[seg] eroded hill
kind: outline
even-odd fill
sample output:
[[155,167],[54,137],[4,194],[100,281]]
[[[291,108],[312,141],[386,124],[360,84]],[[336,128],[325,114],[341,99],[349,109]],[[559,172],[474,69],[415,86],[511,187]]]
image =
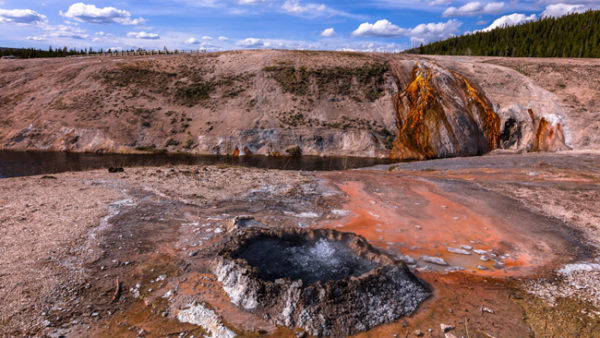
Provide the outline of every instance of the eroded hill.
[[[0,147],[7,149],[31,149],[104,152],[177,151],[204,154],[259,154],[276,156],[289,154],[340,155],[423,159],[483,154],[497,148],[531,151],[549,151],[599,147],[600,118],[593,99],[577,106],[572,104],[600,94],[600,87],[596,81],[600,72],[600,62],[589,60],[582,64],[564,60],[554,60],[553,72],[518,72],[530,64],[521,59],[441,57],[333,52],[283,51],[233,51],[205,54],[132,57],[102,57],[24,60],[1,60],[0,65]],[[565,78],[564,86],[555,90],[547,85],[549,76]],[[583,71],[590,74],[571,81],[573,73]]]

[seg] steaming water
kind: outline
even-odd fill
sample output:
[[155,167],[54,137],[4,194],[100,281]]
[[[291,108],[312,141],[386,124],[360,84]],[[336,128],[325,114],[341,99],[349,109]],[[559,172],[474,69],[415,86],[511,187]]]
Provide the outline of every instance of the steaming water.
[[273,281],[279,278],[288,277],[293,280],[301,279],[305,285],[311,285],[318,281],[326,282],[332,280],[337,280],[352,276],[358,276],[375,268],[376,264],[356,255],[343,243],[330,241],[323,239],[313,242],[302,241],[296,242],[275,238],[267,238],[256,241],[241,249],[237,256],[247,260],[249,264],[258,268],[260,278],[269,281]]
[[220,156],[200,156],[177,154],[104,154],[82,153],[50,152],[0,151],[0,178],[57,173],[69,171],[76,171],[114,167],[123,167],[156,166],[184,164],[191,165],[203,165],[226,164],[269,169],[325,171],[330,170],[340,170],[370,166],[378,164],[392,163],[390,159],[343,157],[320,157],[316,156],[282,157],[278,158],[254,155],[242,157]]

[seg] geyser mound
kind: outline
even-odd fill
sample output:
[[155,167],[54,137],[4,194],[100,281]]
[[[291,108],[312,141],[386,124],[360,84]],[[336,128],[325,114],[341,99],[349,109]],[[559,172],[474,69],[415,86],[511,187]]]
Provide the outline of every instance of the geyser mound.
[[363,238],[355,234],[326,229],[277,229],[253,228],[234,231],[219,253],[213,264],[213,271],[234,304],[264,317],[279,325],[302,328],[312,335],[348,335],[363,331],[383,323],[394,321],[413,312],[431,293],[428,287],[411,273],[406,266],[374,248]]

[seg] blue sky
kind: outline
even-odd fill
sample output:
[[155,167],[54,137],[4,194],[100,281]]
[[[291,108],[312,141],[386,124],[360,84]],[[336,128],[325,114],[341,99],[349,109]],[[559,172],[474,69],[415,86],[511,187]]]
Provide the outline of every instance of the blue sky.
[[560,16],[568,13],[600,8],[600,0],[477,0],[374,0],[352,1],[326,0],[234,0],[116,1],[58,1],[0,0],[0,46],[11,47],[85,47],[124,49],[138,48],[159,49],[196,49],[219,50],[260,48],[383,51],[398,51],[425,43],[478,30],[487,30],[507,24],[516,24],[546,16]]

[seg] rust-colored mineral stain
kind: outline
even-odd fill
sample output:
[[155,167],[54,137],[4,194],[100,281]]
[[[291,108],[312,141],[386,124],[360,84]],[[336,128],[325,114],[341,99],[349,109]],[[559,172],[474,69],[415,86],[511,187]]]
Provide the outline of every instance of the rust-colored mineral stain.
[[[391,156],[393,158],[432,158],[436,155],[430,144],[430,135],[428,123],[433,122],[438,130],[441,119],[445,118],[443,109],[437,99],[438,95],[431,83],[431,74],[415,66],[411,74],[412,81],[403,93],[400,93],[394,97],[394,104],[396,112],[397,124],[399,132],[398,137],[395,141]],[[407,99],[409,104],[409,112],[406,120],[403,120],[400,114],[401,109],[405,109],[402,98],[404,95]]]
[[497,148],[500,132],[500,120],[489,101],[482,92],[461,75],[455,72],[449,72],[451,78],[442,80],[445,86],[451,86],[456,92],[460,92],[466,112],[474,125],[478,129],[478,133],[467,137],[463,136],[459,137],[458,132],[448,118],[457,113],[445,106],[450,98],[447,93],[437,83],[441,67],[419,64],[413,68],[411,75],[411,81],[405,90],[397,94],[394,98],[398,132],[390,154],[390,158],[415,159],[427,159],[441,156],[440,140],[444,134],[452,144],[453,151],[460,155],[466,143],[475,143],[480,147],[479,152],[484,153]]
[[471,85],[467,79],[456,73],[455,76],[460,78],[463,80],[467,90],[465,91],[469,101],[468,107],[472,117],[473,117],[473,106],[476,106],[479,117],[483,125],[483,131],[488,143],[489,149],[490,151],[495,149],[498,145],[500,133],[500,119],[496,113],[495,113],[491,103],[482,93]]
[[[349,202],[343,207],[350,212],[344,219],[327,223],[322,226],[353,232],[361,235],[377,246],[396,253],[418,258],[424,255],[441,257],[452,266],[462,267],[467,272],[491,276],[523,275],[551,261],[553,257],[550,248],[546,243],[511,230],[503,219],[505,215],[495,214],[484,201],[478,201],[474,199],[459,199],[451,194],[442,191],[430,182],[418,180],[410,180],[393,175],[378,175],[376,186],[367,186],[357,173],[355,178],[343,179],[335,183],[340,190],[347,194]],[[510,257],[503,260],[506,266],[500,269],[493,268],[493,261],[482,261],[479,254],[466,255],[449,252],[447,248],[459,248],[465,244],[475,249],[488,251],[498,256],[506,254]],[[491,270],[479,270],[479,265],[489,268]]]

